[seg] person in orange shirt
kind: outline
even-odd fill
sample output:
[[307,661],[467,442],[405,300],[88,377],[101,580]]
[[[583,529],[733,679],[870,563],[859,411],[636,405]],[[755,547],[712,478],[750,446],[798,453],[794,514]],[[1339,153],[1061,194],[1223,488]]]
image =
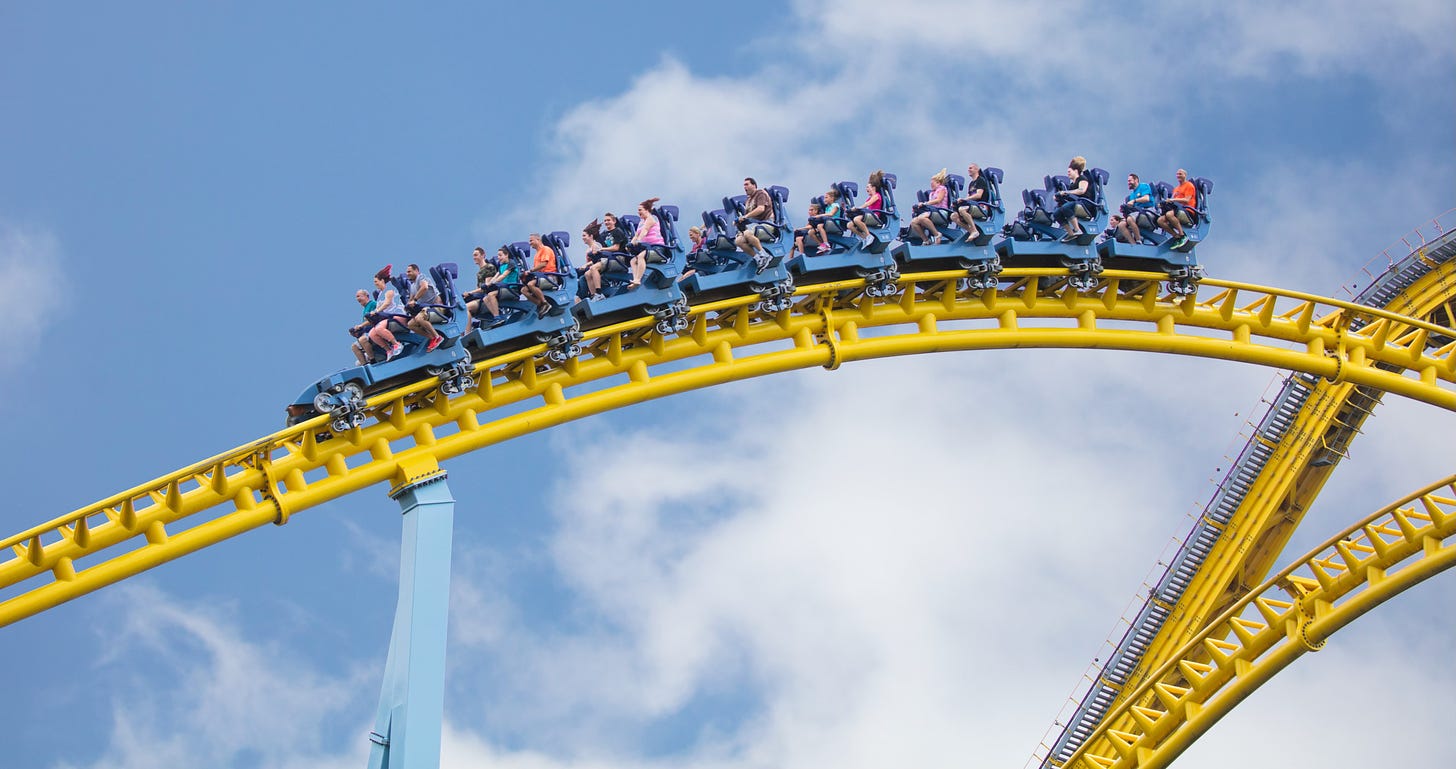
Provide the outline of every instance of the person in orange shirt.
[[530,270],[522,279],[522,293],[530,301],[537,305],[538,318],[544,318],[553,308],[544,295],[544,290],[553,290],[560,285],[555,250],[543,243],[541,234],[534,233],[529,236],[529,243],[534,252],[533,263]]
[[1161,204],[1162,211],[1157,220],[1157,225],[1170,235],[1169,247],[1174,249],[1181,248],[1188,241],[1178,214],[1183,211],[1194,209],[1196,204],[1196,191],[1194,185],[1189,180],[1185,169],[1177,169],[1176,176],[1178,182],[1173,191],[1172,196]]

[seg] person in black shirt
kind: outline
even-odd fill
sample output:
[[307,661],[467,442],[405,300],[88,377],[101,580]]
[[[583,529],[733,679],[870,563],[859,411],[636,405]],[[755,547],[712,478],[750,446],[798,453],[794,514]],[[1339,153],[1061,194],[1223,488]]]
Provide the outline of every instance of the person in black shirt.
[[951,219],[968,233],[964,241],[970,242],[980,237],[981,233],[974,220],[988,218],[990,210],[991,195],[988,181],[980,172],[980,167],[973,163],[968,166],[967,177],[966,196],[956,199]]

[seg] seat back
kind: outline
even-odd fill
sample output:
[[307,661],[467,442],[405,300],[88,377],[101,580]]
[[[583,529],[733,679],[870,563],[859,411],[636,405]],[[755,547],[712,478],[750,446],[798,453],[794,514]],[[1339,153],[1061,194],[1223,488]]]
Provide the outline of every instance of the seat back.
[[855,207],[857,195],[859,190],[857,183],[850,181],[840,181],[832,185],[840,195],[843,208],[847,209]]
[[654,209],[654,213],[658,218],[664,240],[669,249],[678,249],[678,238],[675,225],[679,216],[679,207],[665,204]]
[[430,268],[429,273],[441,298],[440,303],[446,306],[454,306],[457,301],[457,296],[454,282],[458,277],[458,265],[453,262],[444,262]]
[[1004,211],[1000,190],[1000,185],[1004,176],[1003,169],[991,167],[982,169],[981,176],[986,179],[989,192],[989,199],[987,203],[993,208],[999,211]]
[[789,191],[786,187],[775,185],[769,187],[768,191],[772,202],[774,218],[774,223],[780,226],[787,227],[789,221],[786,209],[786,205],[789,199]]
[[743,216],[746,210],[747,195],[737,195],[723,198],[723,209],[734,219]]
[[569,234],[564,231],[553,231],[543,236],[543,243],[549,246],[555,252],[558,272],[571,275],[575,272],[568,254]]
[[640,218],[634,214],[628,214],[618,217],[619,224],[630,239],[633,236],[640,222]]
[[948,189],[947,206],[951,205],[955,199],[957,199],[965,188],[965,177],[958,174],[948,174],[946,184]]
[[1196,192],[1195,206],[1199,211],[1206,214],[1207,210],[1207,198],[1211,193],[1213,188],[1213,184],[1212,180],[1205,177],[1198,177],[1193,180]]
[[884,173],[883,178],[884,187],[880,190],[882,197],[882,206],[887,216],[896,217],[897,213],[894,196],[894,191],[897,185],[897,175],[890,173]]
[[1109,172],[1101,168],[1092,168],[1086,175],[1089,180],[1090,189],[1088,191],[1088,197],[1098,205],[1099,209],[1106,210],[1104,191],[1110,177]]

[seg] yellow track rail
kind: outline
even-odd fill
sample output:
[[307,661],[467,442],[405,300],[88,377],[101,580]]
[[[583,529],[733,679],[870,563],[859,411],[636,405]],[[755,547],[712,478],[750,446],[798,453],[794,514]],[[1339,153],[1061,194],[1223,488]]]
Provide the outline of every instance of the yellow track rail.
[[[385,480],[409,478],[455,456],[586,416],[677,393],[815,365],[835,369],[845,361],[954,350],[1025,348],[1116,349],[1181,354],[1265,365],[1363,385],[1456,411],[1456,341],[1433,349],[1428,340],[1456,338],[1456,331],[1391,312],[1307,294],[1226,281],[1205,280],[1201,298],[1162,296],[1155,273],[1108,271],[1095,289],[1081,293],[1066,285],[1064,269],[1020,269],[1002,273],[1010,283],[994,293],[960,289],[959,270],[902,275],[900,296],[872,299],[857,279],[800,287],[791,308],[770,317],[754,312],[755,294],[697,305],[688,331],[679,336],[659,336],[648,317],[588,332],[583,357],[550,367],[542,344],[477,363],[479,387],[447,400],[430,379],[369,399],[376,422],[324,441],[327,420],[321,417],[190,466],[0,541],[12,554],[0,567],[0,627],[267,523],[284,524],[292,514]],[[510,406],[523,410],[485,423],[480,417]],[[1350,326],[1357,317],[1367,324],[1355,332]]]
[[1319,650],[1333,633],[1398,593],[1456,565],[1456,545],[1446,541],[1456,535],[1456,478],[1455,474],[1405,498],[1347,529],[1259,586],[1219,616],[1143,683],[1122,706],[1112,712],[1065,765],[1090,769],[1147,769],[1166,766],[1250,693],[1304,653]]
[[[1183,643],[1264,578],[1335,467],[1335,462],[1368,416],[1379,395],[1349,382],[1323,381],[1315,384],[1299,415],[1229,521],[1200,574],[1173,611],[1159,638],[1150,646],[1142,669],[1151,670],[1161,666]],[[1450,261],[1423,277],[1390,303],[1417,317],[1431,317],[1444,309],[1456,294],[1456,261]]]
[[[1139,653],[1130,669],[1124,657],[1110,658],[1102,674],[1076,704],[1085,708],[1061,730],[1061,740],[1069,733],[1084,734],[1097,723],[1092,697],[1113,693],[1105,708],[1118,708],[1156,670],[1177,655],[1187,641],[1264,579],[1380,398],[1380,391],[1346,381],[1299,379],[1285,385],[1305,394],[1285,427],[1260,428],[1249,440],[1263,459],[1255,463],[1256,474],[1250,476],[1241,462],[1224,481],[1237,489],[1237,508],[1227,510],[1217,495],[1199,525],[1215,527],[1219,535],[1184,589],[1172,596],[1160,592],[1150,599],[1168,608],[1167,615]],[[1410,251],[1410,257],[1429,269],[1398,292],[1381,294],[1388,310],[1438,323],[1450,321],[1451,304],[1456,297],[1456,238],[1439,230],[1440,235]],[[1060,766],[1078,744],[1073,737],[1066,749],[1043,742],[1032,758],[1045,766]],[[1283,399],[1271,407],[1288,408]]]

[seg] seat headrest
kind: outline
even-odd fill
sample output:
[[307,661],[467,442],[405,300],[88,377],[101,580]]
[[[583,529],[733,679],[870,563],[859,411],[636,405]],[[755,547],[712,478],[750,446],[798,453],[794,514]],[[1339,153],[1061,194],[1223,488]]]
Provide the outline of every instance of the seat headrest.
[[1152,187],[1154,191],[1159,197],[1164,198],[1170,197],[1172,192],[1172,186],[1168,182],[1160,181],[1153,184]]
[[1100,186],[1106,185],[1110,177],[1109,172],[1101,168],[1093,168],[1090,172],[1097,183]]
[[1210,194],[1213,188],[1213,184],[1212,180],[1205,177],[1198,177],[1193,180],[1195,187],[1201,194],[1205,195]]
[[658,215],[669,221],[677,221],[679,217],[679,210],[678,206],[668,205],[658,207],[657,211]]
[[958,174],[947,174],[947,185],[952,193],[957,192],[965,187],[965,176]]
[[723,198],[723,209],[731,214],[740,214],[744,211],[746,203],[746,195],[737,195]]
[[786,187],[775,185],[768,188],[769,193],[772,199],[781,203],[788,203],[789,195],[789,191]]
[[568,233],[564,231],[554,231],[544,236],[543,240],[546,244],[559,251],[565,250],[568,246],[570,241]]
[[851,181],[841,181],[833,185],[840,191],[841,195],[851,199],[855,198],[858,194],[859,190],[858,183]]
[[810,199],[810,203],[818,204],[822,209],[824,205],[824,200],[822,195],[820,196],[815,196]]
[[885,173],[883,176],[883,180],[886,187],[893,190],[897,185],[897,175],[890,173]]
[[457,279],[459,274],[457,264],[453,262],[444,262],[437,265],[434,269],[452,280]]
[[1003,169],[992,167],[982,169],[982,175],[986,177],[991,183],[998,185],[1002,182],[1004,174]]

